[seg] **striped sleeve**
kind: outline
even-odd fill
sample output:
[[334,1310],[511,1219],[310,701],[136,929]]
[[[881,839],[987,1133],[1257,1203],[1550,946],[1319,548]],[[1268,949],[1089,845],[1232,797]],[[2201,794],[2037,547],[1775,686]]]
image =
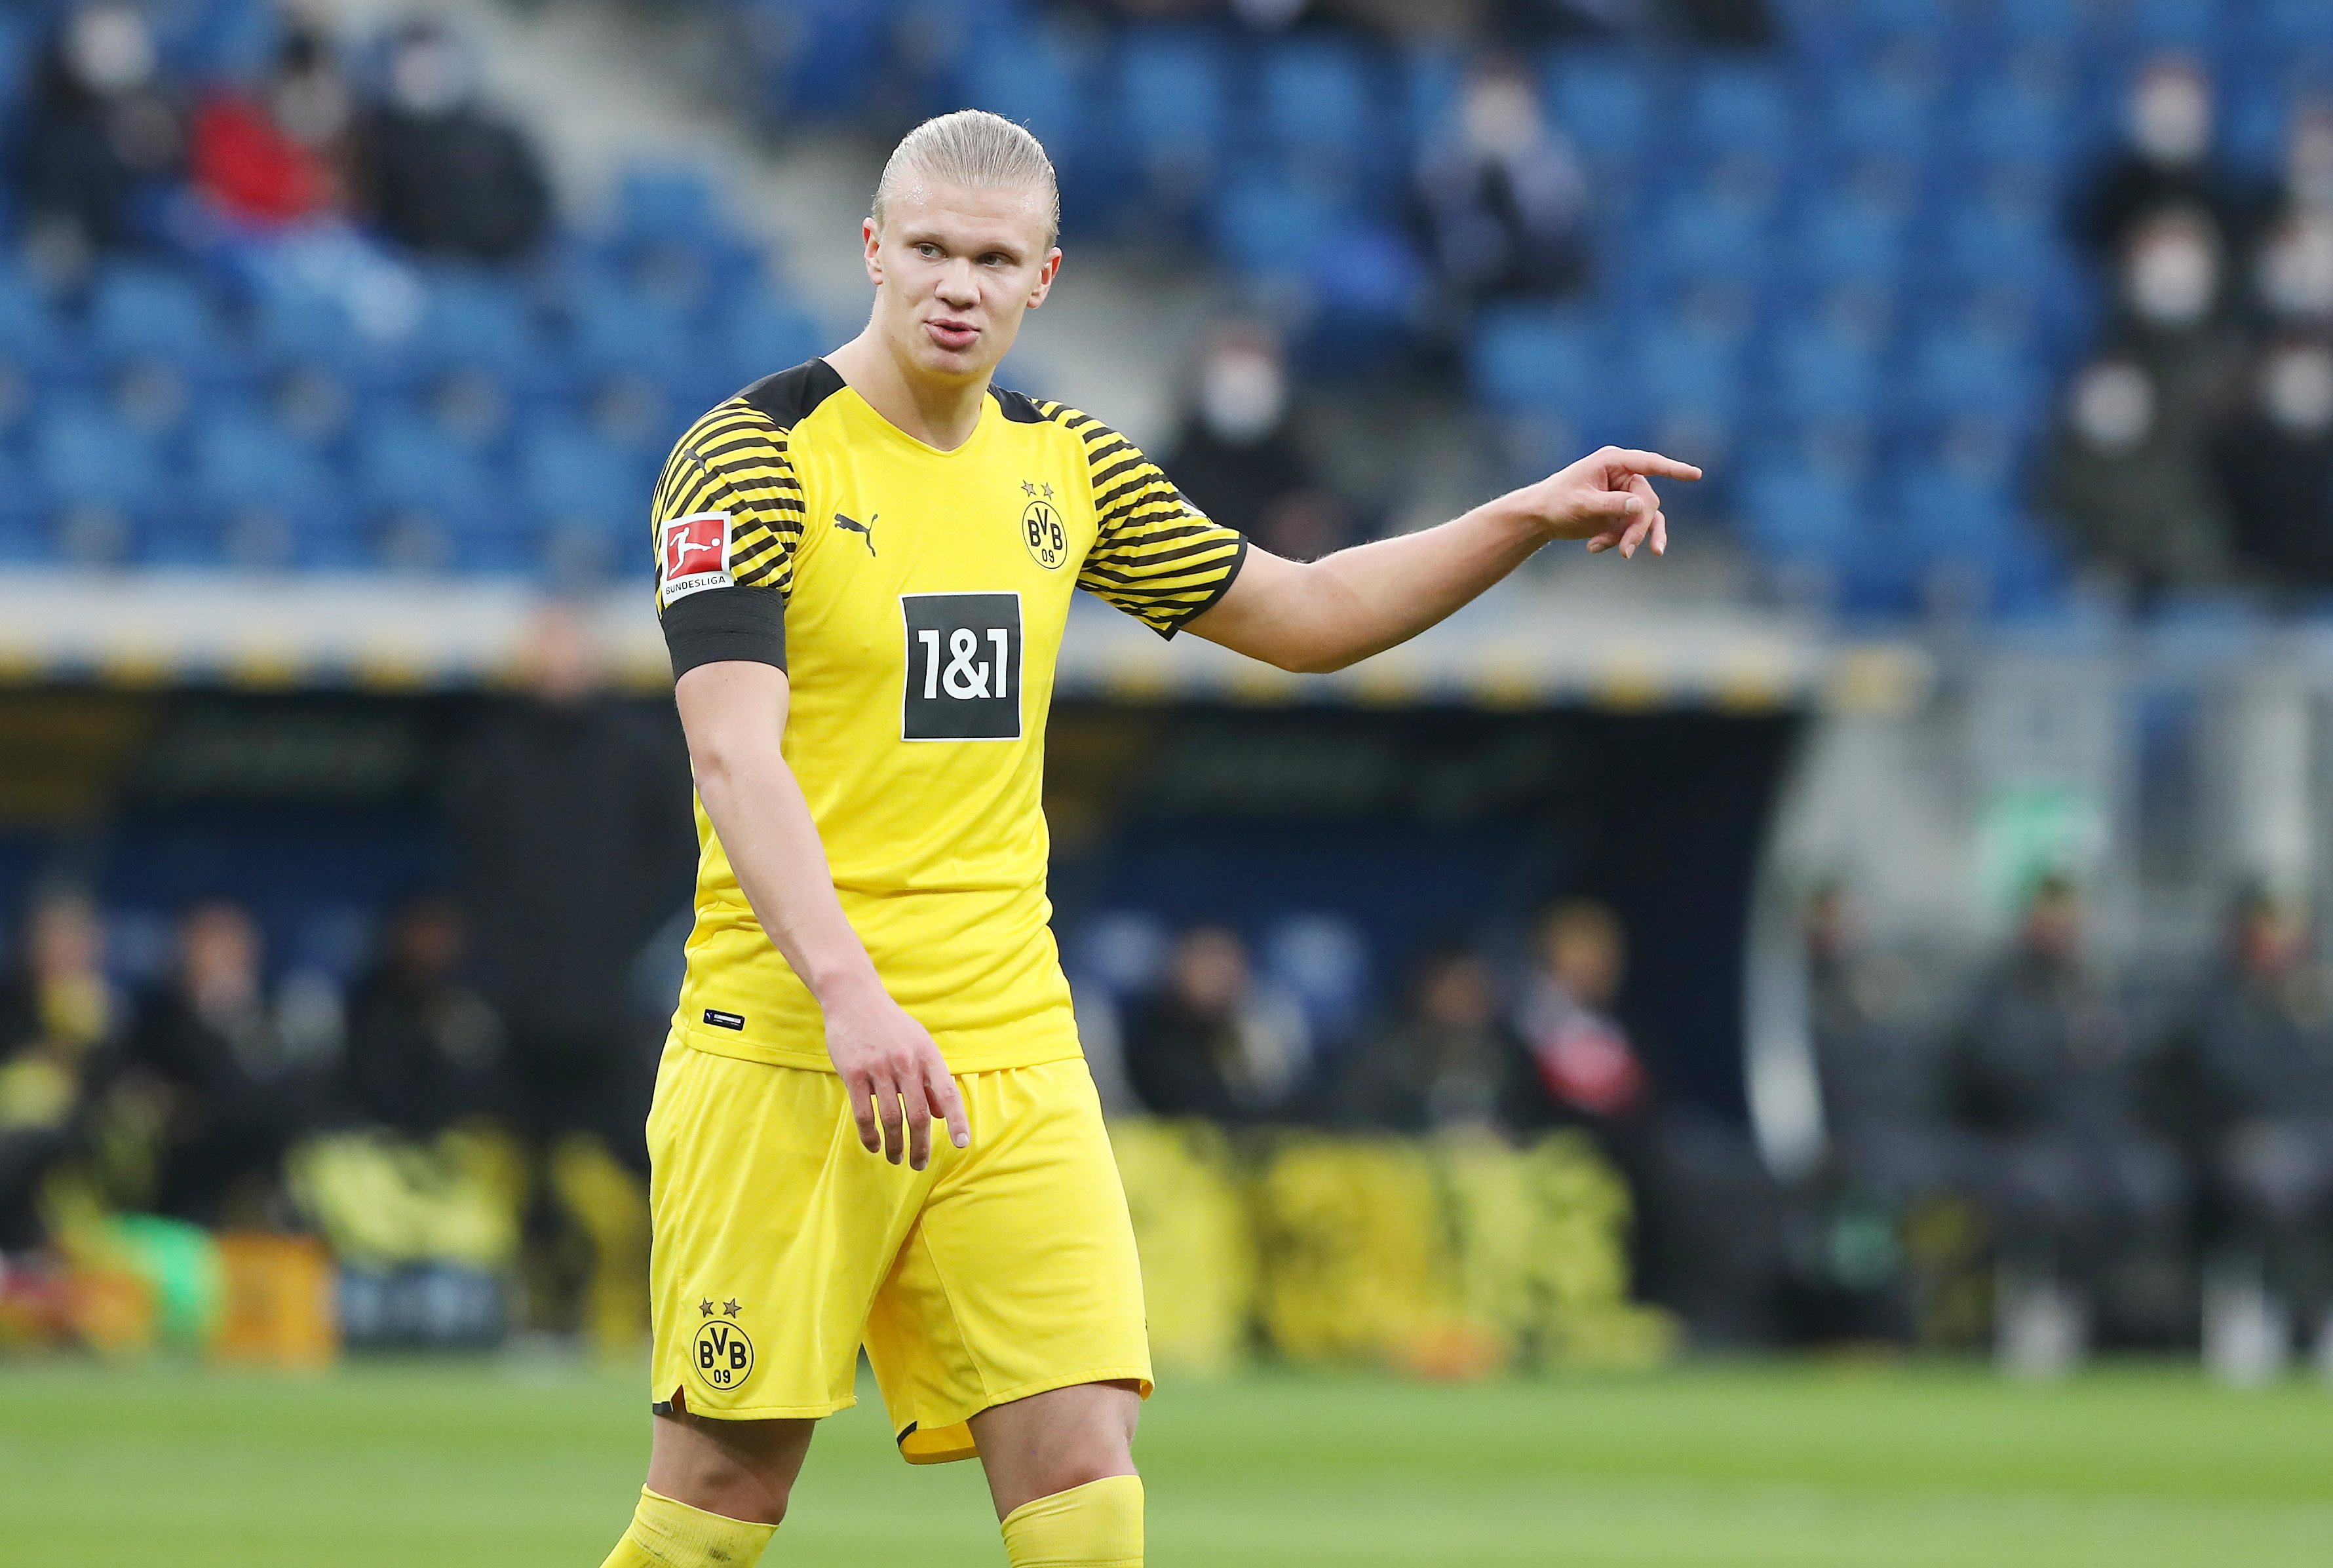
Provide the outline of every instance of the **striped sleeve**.
[[788,434],[760,411],[734,398],[701,417],[677,443],[657,486],[654,502],[657,602],[676,678],[699,664],[738,659],[785,667],[783,616],[804,516],[803,494],[787,453]]
[[1211,520],[1188,502],[1147,456],[1115,430],[1065,405],[1040,403],[1044,416],[1077,434],[1084,445],[1098,527],[1096,540],[1080,571],[1078,585],[1168,637],[1216,602],[1231,585],[1244,559],[1248,541],[1235,531]]

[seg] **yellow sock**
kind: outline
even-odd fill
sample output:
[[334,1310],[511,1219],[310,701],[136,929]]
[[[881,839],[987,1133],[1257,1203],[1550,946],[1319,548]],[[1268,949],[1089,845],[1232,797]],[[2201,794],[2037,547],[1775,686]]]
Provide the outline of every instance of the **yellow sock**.
[[1141,1568],[1144,1558],[1144,1491],[1139,1477],[1130,1475],[1106,1478],[1032,1501],[1008,1514],[1001,1525],[1012,1568]]
[[776,1526],[739,1521],[689,1506],[644,1487],[632,1522],[601,1568],[748,1568],[759,1559]]

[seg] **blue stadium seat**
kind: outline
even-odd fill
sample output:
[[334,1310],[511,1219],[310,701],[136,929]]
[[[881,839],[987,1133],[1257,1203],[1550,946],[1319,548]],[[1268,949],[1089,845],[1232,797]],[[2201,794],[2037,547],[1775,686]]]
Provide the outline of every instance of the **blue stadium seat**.
[[1996,0],[1993,23],[2002,43],[2013,49],[2038,43],[2072,45],[2082,40],[2088,31],[2090,9],[2084,0]]
[[653,242],[680,234],[721,233],[725,226],[718,196],[712,182],[701,169],[691,166],[665,165],[630,167],[619,176],[610,215],[610,233],[619,239]]
[[1517,413],[1547,412],[1570,416],[1598,399],[1615,378],[1598,321],[1587,313],[1531,307],[1510,307],[1487,312],[1474,330],[1469,354],[1469,374],[1478,399],[1493,411]]
[[2298,54],[2324,55],[2333,52],[2333,10],[2319,0],[2255,0],[2253,35],[2255,51],[2267,59],[2280,59]]
[[110,409],[75,400],[41,410],[32,432],[33,473],[49,507],[60,554],[78,560],[119,561],[136,558],[166,493],[160,449],[148,434]]
[[521,509],[473,451],[436,423],[411,414],[395,414],[362,425],[355,439],[355,474],[384,565],[437,569],[468,565],[483,558],[518,569],[525,564],[523,551],[507,548],[526,531]]
[[1928,276],[1936,283],[1954,291],[2014,290],[2040,292],[2052,285],[2061,272],[2066,253],[2054,212],[2040,202],[1973,199],[1954,203],[1943,216],[1940,243],[1929,256]]
[[816,322],[802,310],[763,289],[742,296],[729,313],[713,326],[712,336],[733,390],[815,357],[832,346]]
[[1791,94],[1778,68],[1724,61],[1702,66],[1686,82],[1683,119],[1692,144],[1704,156],[1717,157],[1749,155],[1776,165],[1788,157],[1795,138],[1796,118]]
[[[187,531],[203,539],[210,553],[238,564],[349,568],[363,564],[344,491],[334,471],[313,449],[254,405],[233,405],[208,415],[197,425],[192,443],[195,511],[198,526]],[[177,553],[158,546],[158,558]]]
[[1900,205],[1871,194],[1850,194],[1816,203],[1800,215],[1791,249],[1801,280],[1823,291],[1853,286],[1889,299],[1899,292],[1906,270],[1907,215]]
[[2117,29],[2132,48],[2148,52],[2173,47],[2207,54],[2223,36],[2232,18],[2225,0],[2129,0]]
[[1234,181],[1215,202],[1212,225],[1217,251],[1234,269],[1255,275],[1288,277],[1304,273],[1335,232],[1343,216],[1335,204],[1315,187],[1253,173]]
[[1655,123],[1651,91],[1636,56],[1627,53],[1567,50],[1555,53],[1546,73],[1546,91],[1551,113],[1587,158],[1610,172],[1634,166],[1647,152]]
[[725,367],[708,367],[698,335],[684,314],[638,292],[603,283],[587,288],[574,302],[572,346],[574,364],[589,383],[599,384],[630,378],[688,401],[725,379]]
[[1689,320],[1670,320],[1657,324],[1642,336],[1636,369],[1641,405],[1657,420],[1689,419],[1724,431],[1732,426],[1742,412],[1743,354],[1739,336]]
[[1978,165],[2056,170],[2072,144],[2075,119],[2074,84],[2057,70],[2036,62],[1977,82],[1966,95],[1956,120],[1955,136],[1967,158]]
[[884,74],[898,19],[893,7],[860,0],[749,0],[740,7],[745,17],[745,48],[760,60],[773,118],[836,118],[857,112],[868,105]]
[[541,424],[525,432],[518,443],[516,464],[519,495],[537,532],[544,561],[556,575],[568,579],[598,579],[629,566],[642,570],[652,559],[647,525],[653,481],[641,464],[583,425],[562,421]]
[[90,337],[104,366],[116,371],[146,365],[163,368],[195,384],[216,385],[235,378],[245,364],[238,344],[230,341],[198,283],[188,272],[140,263],[109,265],[100,273],[90,305]]
[[1935,148],[1935,98],[1925,84],[1887,72],[1848,77],[1835,83],[1824,100],[1824,131],[1837,155],[1850,159],[1884,158],[1913,167],[1924,166]]
[[1368,58],[1357,45],[1342,39],[1307,36],[1271,46],[1262,61],[1262,132],[1288,168],[1315,184],[1368,191],[1385,171],[1383,91]]
[[1762,193],[1729,181],[1695,190],[1679,191],[1657,210],[1654,220],[1652,269],[1662,276],[1683,281],[1721,281],[1754,286],[1764,281],[1771,229],[1771,212],[1762,200]]
[[87,353],[75,351],[77,345],[38,285],[14,266],[0,264],[0,364],[30,384],[72,378],[63,373],[85,367]]
[[277,375],[296,370],[316,373],[365,395],[408,388],[418,374],[418,359],[409,338],[385,339],[363,331],[341,301],[313,290],[289,284],[263,288],[254,305],[255,346],[260,364]]
[[1137,27],[1128,30],[1119,63],[1120,113],[1125,132],[1155,197],[1188,202],[1215,177],[1226,134],[1225,73],[1223,53],[1210,36],[1195,32]]
[[1292,997],[1302,1010],[1316,1041],[1336,1041],[1349,1037],[1365,1020],[1374,998],[1373,978],[1378,971],[1366,934],[1357,923],[1341,914],[1311,913],[1283,916],[1266,928],[1259,943],[1260,974],[1265,981]]
[[1764,553],[1778,560],[1800,564],[1838,562],[1848,553],[1866,527],[1866,503],[1859,486],[1850,477],[1792,460],[1761,464],[1748,472],[1739,486],[1741,520],[1748,538]]
[[1774,376],[1780,410],[1793,421],[1867,423],[1880,416],[1883,394],[1882,358],[1877,344],[1867,338],[1817,322],[1801,322],[1787,327],[1774,347]]
[[1467,61],[1462,48],[1416,43],[1404,49],[1398,60],[1404,141],[1414,151],[1453,123],[1462,102]]
[[412,349],[427,376],[477,375],[513,388],[537,391],[555,374],[546,343],[536,326],[530,300],[518,283],[504,273],[486,269],[457,268],[437,272],[429,278],[427,304]]
[[1042,28],[987,30],[972,43],[961,88],[965,102],[1023,124],[1052,150],[1066,179],[1078,162],[1078,152],[1088,141],[1087,102],[1084,64],[1060,31]]
[[2016,418],[2038,416],[2048,393],[2041,368],[2024,341],[2012,333],[1975,330],[1959,323],[1944,323],[1927,328],[1914,345],[1911,356],[1913,392],[1921,413],[1934,420],[1949,421],[1971,418]]

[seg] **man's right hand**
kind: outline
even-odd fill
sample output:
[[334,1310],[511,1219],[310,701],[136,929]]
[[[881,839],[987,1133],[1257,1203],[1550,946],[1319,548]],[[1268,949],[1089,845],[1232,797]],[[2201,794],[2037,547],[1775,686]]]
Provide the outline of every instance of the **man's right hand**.
[[850,1094],[853,1113],[863,1146],[898,1165],[904,1153],[911,1169],[920,1171],[929,1165],[932,1122],[945,1120],[954,1147],[967,1148],[971,1134],[961,1098],[942,1055],[927,1031],[898,1006],[871,975],[838,998],[822,999],[828,1052]]

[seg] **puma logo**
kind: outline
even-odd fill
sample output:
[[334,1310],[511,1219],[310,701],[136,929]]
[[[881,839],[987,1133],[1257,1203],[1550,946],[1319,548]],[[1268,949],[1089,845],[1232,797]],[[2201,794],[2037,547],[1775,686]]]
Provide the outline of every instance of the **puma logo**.
[[872,537],[872,523],[879,519],[879,513],[871,513],[869,521],[862,523],[838,511],[835,515],[834,524],[838,529],[857,533],[864,538],[871,558],[877,554]]

